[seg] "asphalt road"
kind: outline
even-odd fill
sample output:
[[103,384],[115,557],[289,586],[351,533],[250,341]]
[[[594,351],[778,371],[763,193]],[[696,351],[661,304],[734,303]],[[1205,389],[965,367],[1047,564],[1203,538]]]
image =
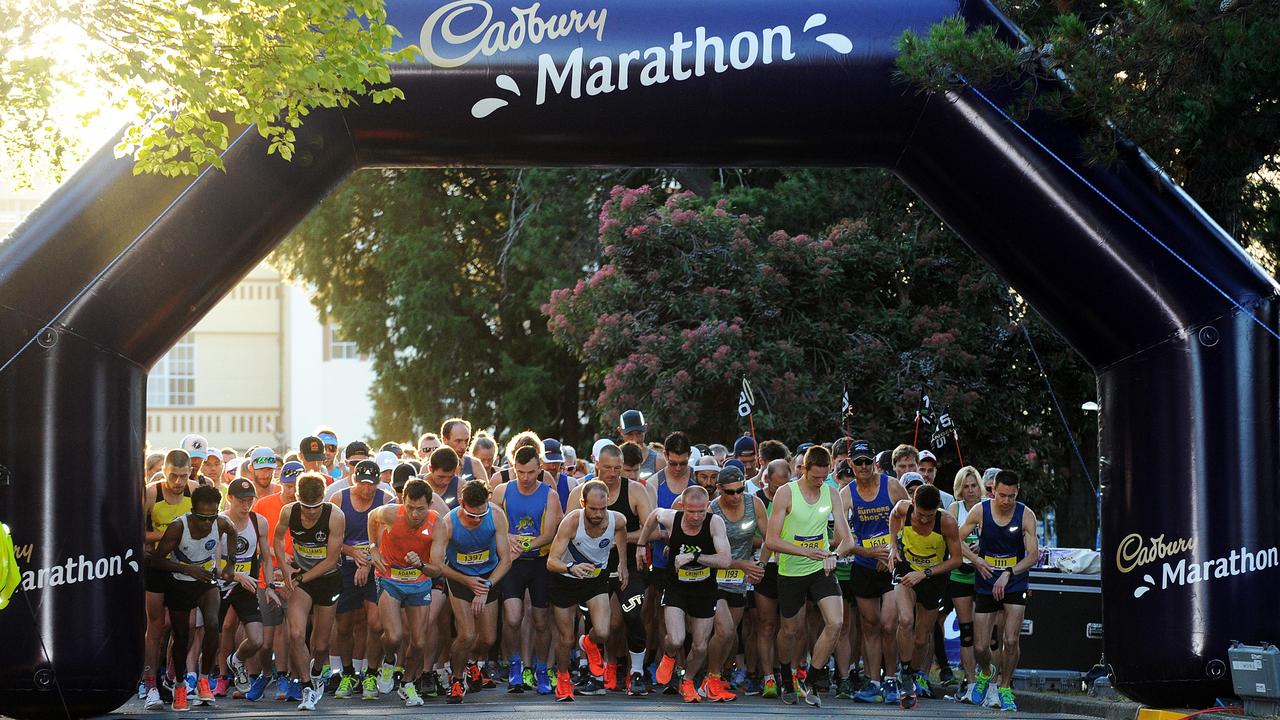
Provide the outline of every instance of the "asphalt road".
[[908,712],[894,706],[870,706],[825,696],[822,709],[783,705],[780,701],[749,697],[726,703],[685,704],[674,696],[651,696],[634,700],[623,695],[580,697],[573,703],[557,703],[551,698],[532,694],[510,695],[498,688],[470,694],[462,705],[448,705],[443,698],[429,699],[423,707],[407,708],[394,696],[375,701],[339,700],[327,695],[313,714],[296,711],[296,704],[264,700],[257,703],[226,699],[220,700],[216,708],[194,707],[187,713],[146,712],[135,698],[107,718],[247,718],[294,717],[321,718],[352,717],[413,717],[425,714],[437,714],[474,720],[514,720],[513,714],[520,720],[600,720],[607,718],[650,720],[708,720],[712,718],[780,718],[799,715],[816,720],[827,718],[900,718],[907,716],[920,720],[963,718],[1088,718],[1081,715],[1019,713],[1011,714],[938,700],[922,700],[916,709]]

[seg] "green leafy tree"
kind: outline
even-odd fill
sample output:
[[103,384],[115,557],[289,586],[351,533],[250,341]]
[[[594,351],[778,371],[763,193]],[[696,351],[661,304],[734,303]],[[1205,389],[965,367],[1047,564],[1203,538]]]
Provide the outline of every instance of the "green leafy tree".
[[[1086,366],[979,260],[896,180],[878,171],[790,172],[766,186],[738,187],[731,195],[809,228],[831,223],[833,209],[858,209],[857,214],[815,235],[783,233],[765,218],[735,212],[726,198],[711,203],[686,193],[666,194],[648,187],[614,190],[601,215],[602,266],[589,277],[553,292],[544,310],[554,339],[582,358],[601,432],[626,406],[646,409],[660,430],[685,429],[701,441],[725,441],[746,429],[736,411],[738,386],[745,376],[757,390],[756,430],[762,438],[822,442],[849,431],[886,448],[915,439],[914,417],[922,394],[928,393],[936,411],[948,411],[960,429],[960,447],[950,441],[940,451],[946,472],[955,473],[960,461],[1020,469],[1035,480],[1029,499],[1039,505],[1059,500],[1069,516],[1068,483],[1080,470],[1021,328],[1026,323],[1059,393],[1094,398],[1093,377]],[[1075,517],[1063,520],[1080,531],[1074,540],[1092,545],[1093,503],[1085,491]],[[854,411],[852,428],[841,422],[840,397],[848,386]],[[924,429],[918,442],[927,446],[931,428]],[[1074,433],[1089,420],[1076,414]]]
[[[93,82],[114,92],[114,101],[137,111],[116,150],[136,158],[135,171],[170,175],[193,174],[204,166],[223,167],[218,154],[228,146],[229,125],[249,125],[270,142],[268,151],[289,160],[294,149],[295,132],[309,112],[319,107],[345,107],[363,97],[377,104],[404,97],[400,90],[389,86],[391,62],[411,60],[416,48],[390,51],[397,30],[387,24],[383,0],[195,0],[189,3],[172,0],[50,0],[34,3],[0,0],[0,137],[0,152],[18,162],[45,157],[56,172],[64,168],[71,138],[49,113],[55,99]],[[15,168],[21,173],[32,168],[30,161]]]
[[[1083,129],[1096,160],[1107,163],[1114,153],[1116,127],[1149,154],[1246,248],[1263,258],[1273,273],[1280,244],[1280,110],[1280,3],[1253,0],[1192,0],[1016,2],[996,0],[996,5],[1029,35],[1025,48],[1007,47],[990,31],[967,32],[959,19],[938,24],[924,38],[908,32],[900,41],[899,69],[905,79],[928,92],[962,86],[961,77],[976,84],[1011,83],[1023,90],[1014,109],[1020,114],[1036,107],[1074,119]],[[1072,92],[1043,92],[1061,72],[1070,80]]]

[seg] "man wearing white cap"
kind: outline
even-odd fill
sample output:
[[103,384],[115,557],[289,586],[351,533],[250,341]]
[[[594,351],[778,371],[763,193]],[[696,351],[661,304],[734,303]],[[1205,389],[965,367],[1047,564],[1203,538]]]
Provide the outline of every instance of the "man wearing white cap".
[[274,481],[275,471],[278,465],[278,460],[273,450],[266,447],[260,447],[254,449],[249,458],[246,458],[240,466],[240,476],[250,479],[254,484],[258,497],[263,497],[278,492],[279,488],[275,486]]
[[184,437],[181,443],[181,448],[186,451],[191,458],[191,467],[192,469],[191,478],[198,482],[201,475],[200,470],[203,463],[209,456],[209,445],[207,439],[199,435],[192,434]]

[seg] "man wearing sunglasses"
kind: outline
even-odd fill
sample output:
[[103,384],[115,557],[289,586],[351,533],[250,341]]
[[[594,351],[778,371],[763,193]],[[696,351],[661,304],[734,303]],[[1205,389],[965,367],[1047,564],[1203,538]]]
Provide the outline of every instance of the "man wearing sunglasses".
[[489,503],[490,492],[485,481],[473,480],[463,485],[458,504],[438,525],[437,534],[432,546],[432,563],[442,568],[449,590],[450,603],[457,633],[451,648],[451,676],[448,703],[461,704],[466,693],[464,674],[477,684],[483,681],[473,659],[486,657],[497,636],[498,593],[494,587],[509,571],[513,557],[508,539],[508,520],[505,512]]
[[[896,605],[894,599],[891,569],[888,564],[892,539],[889,528],[889,517],[897,503],[908,498],[907,493],[895,477],[877,471],[875,455],[868,440],[855,440],[850,453],[854,480],[839,493],[844,506],[849,508],[849,526],[857,541],[847,586],[856,600],[866,672],[870,682],[853,696],[856,702],[897,704],[900,689],[893,674],[898,657]],[[883,689],[881,685],[882,671],[884,675]]]
[[748,596],[754,584],[764,579],[764,567],[754,559],[755,548],[763,539],[763,530],[767,517],[763,501],[752,495],[748,495],[743,472],[738,467],[727,467],[716,475],[720,495],[711,502],[710,511],[724,521],[731,551],[732,562],[728,568],[717,570],[717,602],[713,635],[709,648],[708,673],[701,690],[703,695],[714,701],[732,700],[736,698],[720,675],[738,639],[738,631],[747,607]]
[[[327,655],[330,633],[334,618],[334,606],[342,589],[342,580],[338,570],[346,528],[343,513],[331,503],[324,501],[325,478],[317,473],[302,473],[297,480],[297,500],[282,507],[273,537],[273,549],[277,563],[282,569],[286,593],[289,598],[287,613],[290,677],[286,698],[301,700],[299,710],[313,710],[323,694],[323,682],[318,674],[311,672],[312,656],[323,658]],[[307,648],[307,629],[309,618],[313,624],[312,649]],[[301,681],[309,675],[312,683],[303,692]],[[292,541],[292,552],[286,552],[285,542],[286,535]]]
[[[691,483],[690,460],[692,449],[689,439],[683,432],[676,431],[667,436],[664,443],[665,467],[650,477],[647,487],[651,507],[670,510]],[[649,550],[651,569],[649,589],[646,603],[655,608],[668,584],[668,571],[669,565],[666,540],[670,526],[661,523],[652,535],[653,542]],[[654,623],[650,638],[661,637],[661,626],[663,614],[654,612]]]
[[[164,605],[168,609],[173,637],[173,664],[178,681],[174,691],[172,710],[186,712],[189,708],[187,693],[193,684],[197,694],[196,704],[215,704],[210,683],[216,682],[217,652],[220,636],[219,614],[220,598],[215,580],[234,581],[234,563],[231,558],[223,558],[222,568],[218,566],[220,542],[226,547],[236,547],[237,533],[231,522],[217,513],[222,497],[213,486],[200,486],[191,491],[191,511],[171,522],[147,561],[148,566],[171,574],[164,592]],[[204,634],[200,657],[201,666],[207,674],[197,677],[198,667],[187,673],[186,661],[191,639],[190,624],[192,610],[199,608],[204,619]]]
[[320,472],[327,477],[330,483],[341,478],[344,471],[338,459],[338,439],[335,431],[325,425],[316,429],[315,436],[322,441],[324,452],[323,467]]

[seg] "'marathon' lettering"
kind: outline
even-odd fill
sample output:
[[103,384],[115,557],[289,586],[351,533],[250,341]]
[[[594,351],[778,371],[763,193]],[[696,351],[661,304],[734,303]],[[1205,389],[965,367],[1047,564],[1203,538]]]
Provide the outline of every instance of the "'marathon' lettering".
[[1199,583],[1208,580],[1235,576],[1274,568],[1280,565],[1280,550],[1275,547],[1251,553],[1246,546],[1237,550],[1232,550],[1229,556],[1198,562],[1189,562],[1184,559],[1175,564],[1168,562],[1163,563],[1161,589],[1167,588],[1172,585],[1183,585]]

